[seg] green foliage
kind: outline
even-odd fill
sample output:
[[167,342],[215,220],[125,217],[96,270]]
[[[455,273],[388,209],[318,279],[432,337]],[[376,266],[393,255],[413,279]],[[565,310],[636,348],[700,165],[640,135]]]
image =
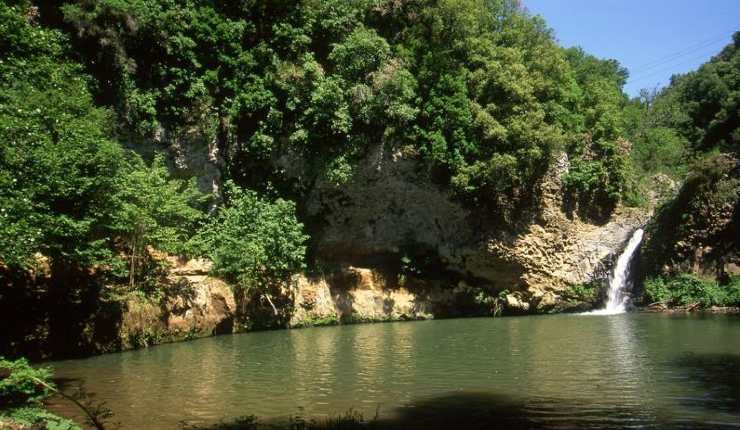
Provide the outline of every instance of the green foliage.
[[[133,129],[147,135],[158,123],[179,127],[199,120],[204,112],[216,112],[236,138],[228,144],[226,165],[233,179],[242,185],[262,190],[266,179],[304,193],[316,177],[325,176],[338,187],[350,179],[355,164],[374,144],[403,144],[424,160],[434,180],[450,187],[462,201],[487,206],[510,221],[529,199],[553,154],[585,135],[607,147],[621,135],[623,96],[621,89],[627,75],[614,60],[602,61],[577,50],[560,49],[542,20],[526,14],[515,0],[458,0],[410,2],[367,1],[277,2],[257,1],[245,5],[147,0],[133,2],[76,0],[62,7],[66,21],[78,31],[71,37],[100,85],[101,98],[113,97],[109,102]],[[618,200],[626,177],[605,150],[601,166],[590,166],[582,170],[610,170],[573,191],[587,193],[597,188],[609,205]],[[271,162],[286,155],[298,156],[305,167],[297,178]],[[591,162],[574,150],[575,161]]]
[[563,294],[569,298],[581,302],[595,302],[599,288],[599,284],[589,283],[585,284],[581,284],[571,285]]
[[[291,201],[270,199],[229,184],[225,206],[204,222],[203,199],[191,182],[171,178],[161,155],[149,165],[120,147],[111,131],[121,131],[131,145],[166,133],[209,123],[208,135],[219,147],[224,176],[244,188],[264,191],[276,183],[279,194],[300,200],[319,183],[340,187],[350,182],[360,162],[370,155],[417,158],[419,172],[463,202],[509,224],[530,221],[521,215],[537,201],[538,184],[556,156],[565,150],[571,163],[565,182],[571,208],[590,218],[604,221],[619,204],[645,205],[650,176],[660,172],[680,179],[698,150],[735,148],[737,139],[738,37],[714,59],[694,73],[675,77],[669,89],[631,101],[621,92],[628,74],[616,61],[599,59],[578,48],[562,49],[542,19],[531,15],[514,0],[375,1],[371,0],[210,2],[157,0],[74,0],[40,3],[42,16],[63,16],[59,32],[36,24],[27,4],[0,7],[0,263],[15,268],[31,268],[42,253],[56,266],[103,268],[136,284],[151,246],[178,255],[197,251],[214,259],[216,272],[247,288],[290,276],[302,268],[305,237]],[[207,224],[194,241],[187,241],[200,221]],[[68,60],[72,51],[82,66]]]
[[71,421],[57,416],[41,408],[43,401],[51,395],[55,387],[51,379],[52,375],[52,369],[46,367],[38,368],[31,367],[26,359],[8,360],[0,356],[0,428],[6,423],[28,427],[40,425],[49,430],[80,430],[80,427]]
[[336,71],[344,78],[349,81],[360,81],[364,79],[372,72],[378,70],[381,65],[389,59],[390,55],[390,47],[387,41],[378,35],[376,31],[359,26],[340,43],[335,44],[328,58],[336,64]]
[[12,43],[15,48],[5,51],[0,61],[0,208],[0,260],[12,267],[25,267],[33,265],[35,252],[47,255],[56,263],[87,265],[102,261],[109,256],[107,237],[99,226],[105,223],[111,209],[110,196],[114,189],[114,179],[120,170],[123,150],[109,138],[110,116],[108,111],[95,107],[78,67],[59,58],[63,39],[57,32],[38,28],[29,24],[18,9],[2,5],[0,9],[0,26],[14,32],[2,32],[3,44]]
[[137,273],[137,262],[146,256],[149,247],[172,254],[182,255],[187,253],[186,244],[195,231],[198,225],[205,217],[203,206],[208,197],[199,192],[194,179],[187,181],[171,178],[162,155],[157,154],[150,166],[146,166],[139,156],[132,156],[128,167],[115,181],[116,188],[112,198],[114,209],[112,213],[109,228],[123,243],[128,256],[130,283],[134,284]]
[[287,281],[291,276],[304,268],[305,248],[307,237],[303,232],[303,225],[297,221],[295,214],[295,203],[282,199],[268,200],[259,196],[253,191],[241,189],[231,182],[227,182],[225,186],[226,202],[211,218],[193,240],[197,249],[213,261],[215,273],[248,290],[253,288],[264,290],[274,284]]
[[72,421],[55,415],[43,409],[35,407],[24,407],[0,412],[0,425],[5,424],[5,420],[9,420],[11,424],[31,428],[40,428],[38,427],[50,430],[81,430],[81,427]]
[[0,375],[4,375],[0,380],[0,408],[13,408],[28,405],[38,405],[51,394],[51,390],[43,384],[54,387],[51,381],[52,371],[48,368],[35,368],[31,367],[26,359],[22,358],[14,361],[5,359],[0,356]]
[[647,301],[651,303],[662,303],[669,306],[685,306],[698,304],[702,307],[721,306],[740,306],[740,278],[735,277],[726,285],[721,285],[714,281],[703,280],[691,274],[685,273],[670,277],[658,277],[647,279],[644,284],[645,293]]
[[643,259],[648,273],[652,275],[662,274],[666,267],[673,272],[685,272],[693,270],[698,265],[705,267],[707,271],[712,267],[723,267],[727,256],[734,255],[737,251],[738,224],[737,219],[737,209],[740,204],[740,172],[738,159],[726,154],[713,154],[698,160],[694,163],[683,185],[676,196],[658,208],[655,215],[646,229],[648,239],[643,248]]
[[[93,1],[84,0],[63,5],[62,9],[66,20],[77,29],[82,43],[96,45],[94,52],[84,51],[83,55],[90,55],[90,64],[96,64],[91,71],[99,77],[101,92],[110,97],[133,128],[139,128],[138,121],[145,124],[143,131],[148,133],[159,120],[183,120],[215,99],[227,104],[238,102],[235,90],[255,64],[255,57],[250,49],[244,49],[242,41],[256,32],[255,25],[249,21],[232,20],[224,14],[218,14],[212,6],[189,1],[176,4],[168,1],[127,1],[115,0]],[[144,78],[150,81],[148,86],[138,86],[139,81]],[[131,57],[129,51],[136,47],[136,58]],[[97,45],[99,39],[105,39],[106,43]]]
[[631,152],[632,158],[635,163],[640,170],[648,174],[663,173],[673,177],[680,177],[685,175],[685,143],[675,129],[664,127],[658,127],[647,130],[635,143]]
[[727,151],[738,151],[737,143],[740,139],[740,55],[740,32],[733,34],[733,42],[722,50],[719,54],[703,65],[697,71],[673,78],[669,91],[674,91],[678,93],[676,97],[688,118],[678,124],[679,129],[695,149],[705,150],[717,147]]
[[338,325],[340,321],[336,314],[331,314],[324,316],[315,318],[309,317],[301,321],[297,327],[314,327],[327,326]]
[[740,92],[740,32],[733,35],[733,42],[696,71],[673,77],[670,85],[659,92],[644,91],[638,99],[632,100],[625,109],[625,123],[628,128],[633,148],[631,153],[637,176],[648,177],[657,173],[667,174],[677,180],[685,177],[694,160],[703,158],[705,153],[713,151],[736,152],[739,133],[738,103]]
[[[156,156],[151,166],[146,166],[140,157],[122,148],[114,139],[112,112],[95,106],[88,86],[89,82],[79,66],[65,60],[66,41],[59,32],[37,27],[20,6],[13,8],[3,4],[0,8],[0,24],[5,30],[0,43],[13,47],[4,51],[0,64],[0,209],[0,263],[14,269],[26,269],[34,266],[42,255],[48,257],[53,270],[64,272],[95,267],[98,273],[129,274],[132,285],[137,275],[137,263],[151,246],[170,253],[184,253],[183,247],[204,215],[202,208],[205,197],[198,193],[193,182],[171,179],[162,156]],[[123,251],[131,262],[123,268],[119,257]]]

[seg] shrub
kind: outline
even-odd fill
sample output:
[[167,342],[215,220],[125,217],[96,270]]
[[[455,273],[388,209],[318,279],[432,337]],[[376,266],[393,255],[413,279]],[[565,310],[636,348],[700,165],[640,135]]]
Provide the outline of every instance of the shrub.
[[660,277],[654,277],[646,280],[644,284],[645,295],[649,302],[654,303],[669,303],[672,297],[671,292],[666,285],[664,278]]
[[590,302],[594,301],[597,297],[598,288],[599,288],[598,284],[590,283],[580,284],[570,286],[563,294],[565,296],[569,298],[577,301],[586,302]]
[[196,229],[200,221],[205,217],[204,206],[209,197],[198,191],[194,177],[189,181],[174,179],[167,169],[164,156],[158,153],[148,167],[138,155],[130,157],[128,169],[115,179],[116,190],[112,197],[115,209],[112,214],[109,228],[120,238],[121,246],[126,250],[129,281],[132,288],[146,266],[149,246],[173,254],[185,254],[185,245]]
[[24,428],[33,428],[31,429],[41,428],[51,430],[82,430],[79,426],[70,420],[57,416],[41,408],[29,407],[13,409],[6,413],[0,412],[0,428],[6,428],[2,426],[7,422],[3,420],[8,418],[11,422],[9,429],[20,428],[12,425],[18,425]]
[[733,277],[727,285],[721,285],[717,282],[703,280],[691,274],[680,274],[673,277],[657,277],[646,280],[644,285],[646,297],[649,302],[665,304],[671,306],[686,306],[698,303],[701,307],[720,306],[733,306],[740,305],[740,277]]
[[4,359],[0,356],[0,407],[18,407],[26,405],[35,405],[39,404],[50,395],[53,384],[50,379],[52,375],[51,369],[47,368],[34,368],[30,366],[27,360],[23,358],[13,361]]
[[111,416],[110,411],[101,404],[95,404],[81,388],[74,398],[58,390],[52,380],[53,370],[47,367],[37,368],[32,367],[25,358],[10,360],[0,357],[0,429],[10,428],[15,429],[26,428],[56,430],[82,430],[79,426],[72,421],[60,417],[43,409],[43,401],[55,393],[72,402],[84,412],[91,426],[102,430],[104,421]]
[[218,210],[208,223],[193,239],[194,247],[201,254],[211,259],[214,264],[213,270],[218,275],[248,290],[254,288],[263,290],[271,284],[289,279],[291,275],[305,268],[304,260],[306,248],[304,244],[308,238],[303,231],[303,225],[296,220],[295,205],[292,201],[281,199],[271,201],[258,196],[256,192],[239,188],[232,182],[226,182],[225,189],[227,203]]

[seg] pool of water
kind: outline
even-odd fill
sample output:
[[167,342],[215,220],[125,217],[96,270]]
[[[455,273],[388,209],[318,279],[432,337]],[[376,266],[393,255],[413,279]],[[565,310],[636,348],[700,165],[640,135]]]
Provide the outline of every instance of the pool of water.
[[[207,425],[253,414],[267,421],[298,415],[309,418],[334,416],[352,409],[396,428],[492,428],[740,428],[740,318],[733,316],[697,316],[630,313],[617,315],[568,315],[444,320],[357,325],[253,333],[212,338],[90,358],[50,363],[65,390],[73,391],[80,382],[96,401],[104,401],[124,429],[176,429],[185,424]],[[51,408],[65,415],[77,416],[71,405],[57,400]]]

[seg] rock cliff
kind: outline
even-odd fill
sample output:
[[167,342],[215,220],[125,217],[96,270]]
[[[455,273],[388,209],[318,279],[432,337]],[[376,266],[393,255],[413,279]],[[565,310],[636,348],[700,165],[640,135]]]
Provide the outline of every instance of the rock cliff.
[[[570,291],[585,284],[598,288],[605,286],[611,265],[634,230],[648,222],[648,210],[619,208],[601,225],[583,219],[566,207],[563,179],[569,168],[568,157],[561,155],[536,187],[534,202],[515,226],[490,220],[482,210],[461,204],[447,189],[431,181],[430,174],[413,154],[379,145],[355,170],[350,180],[341,186],[320,179],[312,184],[301,203],[305,215],[313,220],[312,245],[318,261],[330,268],[321,276],[298,275],[282,302],[286,316],[278,326],[297,327],[327,324],[511,313],[538,313],[586,309],[597,304],[598,294],[586,299]],[[86,342],[96,351],[119,350],[248,329],[251,308],[225,282],[209,276],[210,263],[200,260],[181,262],[168,257],[170,265],[163,297],[127,296],[122,304],[104,318],[106,330],[97,329]],[[215,143],[197,144],[199,132],[193,131],[192,135],[162,136],[162,143],[168,143],[176,168],[200,176],[203,188],[219,191],[218,152]],[[299,178],[301,166],[278,160],[286,169],[293,168]]]
[[643,276],[672,275],[683,273],[692,273],[701,277],[725,282],[732,276],[740,275],[740,190],[740,161],[735,155],[721,154],[702,161],[693,170],[674,199],[662,206],[648,226],[640,259]]
[[171,268],[165,281],[168,287],[163,288],[164,296],[156,300],[138,295],[133,295],[126,299],[118,326],[118,336],[122,349],[127,349],[174,341],[189,339],[233,332],[237,308],[234,294],[231,288],[223,281],[209,276],[210,262],[202,260],[193,260],[182,263],[170,257]]
[[577,214],[568,212],[564,203],[563,177],[568,171],[568,158],[563,154],[537,186],[537,195],[530,219],[522,223],[524,227],[493,223],[486,219],[486,214],[463,206],[445,189],[434,185],[413,155],[404,154],[402,150],[379,147],[357,169],[349,182],[340,188],[320,180],[307,199],[308,214],[322,218],[322,225],[312,234],[319,257],[333,263],[369,267],[388,272],[400,272],[397,261],[407,257],[420,264],[424,278],[455,284],[461,280],[481,287],[493,295],[505,291],[514,295],[506,302],[515,311],[544,312],[558,308],[563,300],[562,292],[573,286],[605,281],[613,259],[634,230],[647,222],[649,214],[646,210],[618,209],[606,223],[600,225],[579,219]]
[[490,315],[497,311],[495,302],[482,289],[468,285],[462,282],[452,286],[439,281],[422,281],[411,278],[402,279],[388,278],[383,273],[367,268],[348,267],[331,275],[310,278],[303,276],[298,277],[295,292],[295,304],[289,326],[294,327],[340,323],[367,322],[425,319],[456,316]]

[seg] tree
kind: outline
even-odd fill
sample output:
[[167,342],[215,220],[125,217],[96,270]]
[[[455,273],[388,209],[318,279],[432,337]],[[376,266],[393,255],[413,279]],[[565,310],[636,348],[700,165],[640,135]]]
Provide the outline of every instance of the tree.
[[170,179],[163,157],[157,156],[150,167],[145,165],[140,157],[122,148],[114,139],[112,112],[95,106],[88,87],[89,82],[78,65],[66,61],[63,55],[66,44],[60,33],[38,27],[17,7],[2,5],[0,9],[0,27],[9,30],[0,33],[0,45],[8,47],[0,63],[0,221],[0,263],[13,269],[29,269],[40,256],[48,257],[56,274],[63,277],[66,272],[83,272],[94,267],[97,272],[116,266],[118,250],[125,249],[130,258],[129,275],[132,286],[136,278],[136,263],[148,245],[169,252],[180,252],[204,214],[200,207],[206,197],[196,191],[194,182]]
[[162,154],[157,154],[150,166],[146,166],[139,156],[131,155],[129,170],[116,178],[116,189],[112,197],[114,207],[109,228],[123,243],[128,255],[129,265],[129,281],[131,288],[135,286],[137,275],[137,263],[146,258],[149,247],[173,254],[185,254],[187,242],[205,216],[204,205],[209,196],[203,194],[198,190],[194,178],[188,181],[171,178]]
[[199,252],[213,261],[213,271],[231,282],[249,294],[255,293],[268,301],[277,316],[277,311],[271,297],[272,291],[288,282],[291,276],[305,267],[304,259],[306,250],[305,243],[308,238],[303,231],[303,225],[296,219],[294,202],[278,198],[273,201],[260,197],[256,192],[239,188],[232,182],[226,182],[225,187],[226,204],[220,207],[199,233],[194,237],[192,243]]
[[77,65],[64,61],[64,38],[60,33],[38,27],[31,22],[23,9],[2,4],[0,10],[0,46],[7,47],[0,58],[0,221],[0,263],[10,267],[24,269],[34,265],[37,253],[49,257],[53,266],[63,270],[78,268],[99,263],[110,257],[110,237],[102,228],[111,212],[111,200],[115,179],[122,169],[123,149],[110,138],[111,114],[108,110],[95,107],[87,87],[88,82]]

